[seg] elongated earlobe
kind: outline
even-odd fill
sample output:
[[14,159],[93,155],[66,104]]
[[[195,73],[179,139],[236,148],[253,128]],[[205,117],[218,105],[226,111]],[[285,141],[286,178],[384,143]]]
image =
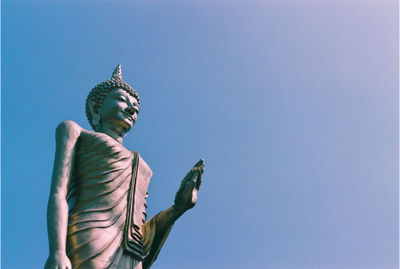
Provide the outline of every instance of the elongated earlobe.
[[90,100],[89,103],[89,108],[92,115],[92,124],[97,127],[95,128],[97,129],[100,123],[100,118],[101,120],[99,109],[99,107],[95,100]]

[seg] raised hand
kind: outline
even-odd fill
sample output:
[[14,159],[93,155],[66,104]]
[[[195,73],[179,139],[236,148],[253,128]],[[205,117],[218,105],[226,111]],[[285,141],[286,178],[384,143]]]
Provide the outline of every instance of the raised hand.
[[204,159],[200,159],[186,175],[182,181],[179,189],[175,196],[174,205],[175,208],[182,213],[191,208],[196,204],[197,198],[197,192],[200,188],[202,176],[204,169]]

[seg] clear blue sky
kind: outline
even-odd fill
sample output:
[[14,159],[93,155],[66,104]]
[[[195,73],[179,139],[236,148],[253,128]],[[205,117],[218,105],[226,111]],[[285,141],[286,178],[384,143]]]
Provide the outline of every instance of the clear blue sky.
[[177,221],[153,268],[180,269],[270,268],[289,269],[398,269],[398,209],[398,1],[325,0],[261,1],[152,1],[2,0],[2,269],[41,268],[47,257],[46,209],[55,147],[54,130],[59,122],[70,119],[89,129],[84,114],[84,101],[90,89],[96,84],[109,78],[115,66],[121,62],[124,77],[139,93],[142,103],[138,122],[125,141],[125,147],[140,152],[155,172],[149,190],[149,216],[171,205],[181,179],[200,157],[205,157],[206,169],[197,207]]

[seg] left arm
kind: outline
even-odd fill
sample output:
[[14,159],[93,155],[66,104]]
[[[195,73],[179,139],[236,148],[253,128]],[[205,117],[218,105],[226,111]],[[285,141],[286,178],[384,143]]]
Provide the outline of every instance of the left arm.
[[204,170],[204,161],[202,158],[187,174],[182,181],[179,189],[175,196],[174,205],[158,214],[158,219],[157,224],[161,227],[168,226],[172,224],[185,212],[190,209],[194,207],[197,201],[197,193],[199,189],[201,184],[202,174]]
[[174,205],[156,215],[143,225],[143,232],[145,253],[147,252],[148,254],[143,262],[143,269],[150,268],[151,264],[156,260],[157,256],[169,233],[175,221],[186,211],[194,207],[197,201],[197,191],[200,189],[202,174],[204,170],[204,161],[202,158],[187,174],[182,181],[179,189],[175,196]]

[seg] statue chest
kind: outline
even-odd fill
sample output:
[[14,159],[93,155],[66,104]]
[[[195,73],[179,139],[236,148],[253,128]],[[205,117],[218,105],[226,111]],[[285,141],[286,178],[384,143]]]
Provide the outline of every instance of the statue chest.
[[127,221],[140,228],[146,219],[146,202],[148,185],[152,174],[151,170],[139,154],[130,151],[113,139],[103,134],[93,133],[87,135],[83,135],[78,142],[78,149],[75,155],[75,159],[73,174],[69,189],[68,197],[71,213],[94,210],[99,211],[105,209],[103,213],[111,216],[118,211],[119,212],[125,208],[130,207],[131,213],[127,212]]

